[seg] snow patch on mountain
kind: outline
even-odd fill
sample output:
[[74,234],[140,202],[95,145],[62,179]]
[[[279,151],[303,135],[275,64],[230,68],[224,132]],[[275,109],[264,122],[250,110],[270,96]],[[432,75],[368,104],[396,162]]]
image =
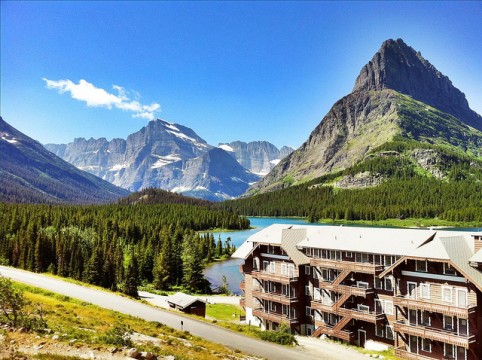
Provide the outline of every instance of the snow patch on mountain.
[[230,146],[226,144],[222,144],[218,146],[220,147],[218,148],[220,148],[228,152],[234,152],[234,149]]

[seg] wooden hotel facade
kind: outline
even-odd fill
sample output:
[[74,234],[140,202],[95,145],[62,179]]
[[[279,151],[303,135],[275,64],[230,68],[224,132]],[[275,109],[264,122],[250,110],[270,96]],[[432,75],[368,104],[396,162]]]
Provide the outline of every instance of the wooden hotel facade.
[[267,330],[276,330],[283,326],[290,328],[293,333],[318,337],[325,336],[372,349],[383,349],[393,345],[397,357],[404,359],[462,359],[473,360],[482,358],[482,246],[482,234],[475,233],[433,230],[393,229],[332,226],[302,226],[272,225],[249,238],[233,255],[246,261],[240,268],[245,277],[241,287],[244,293],[241,303],[246,311],[246,321]]

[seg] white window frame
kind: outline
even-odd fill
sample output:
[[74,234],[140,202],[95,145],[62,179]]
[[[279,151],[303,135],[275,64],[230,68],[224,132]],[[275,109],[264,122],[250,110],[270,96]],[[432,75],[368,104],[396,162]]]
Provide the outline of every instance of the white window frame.
[[383,326],[379,325],[381,324],[376,324],[375,329],[375,335],[378,337],[384,337],[384,330]]
[[379,290],[383,290],[384,288],[382,278],[381,280],[378,276],[374,276],[374,288]]
[[[425,352],[430,353],[432,352],[432,342],[431,340],[426,338],[422,338],[421,345],[421,350]],[[425,347],[425,346],[427,343],[428,341],[428,348]]]
[[369,287],[369,283],[364,281],[357,281],[356,284],[357,288],[368,289]]
[[262,270],[268,272],[270,269],[270,262],[266,260],[263,260],[262,263]]
[[274,274],[275,272],[275,263],[276,262],[272,261],[270,263],[270,273]]
[[[452,303],[453,301],[453,288],[450,286],[442,286],[442,302],[448,303]],[[450,296],[449,298],[445,296],[445,292],[448,291],[450,292]]]
[[465,320],[466,322],[466,332],[462,336],[465,336],[465,334],[469,334],[469,320],[465,318],[458,318],[457,321],[457,332],[458,336],[461,336],[460,328],[460,320]]
[[420,286],[420,298],[423,299],[430,299],[430,284],[428,283],[421,283]]
[[459,292],[464,292],[465,294],[465,304],[466,304],[465,308],[467,307],[468,303],[468,293],[467,289],[460,288],[456,288],[455,295],[456,293],[456,303],[458,307],[462,306],[459,304]]
[[357,304],[357,309],[359,312],[368,313],[370,309],[368,305],[361,304]]
[[305,315],[311,317],[312,315],[312,310],[310,306],[306,306],[305,309]]
[[[385,314],[390,315],[394,315],[394,310],[393,301],[389,300],[385,300],[384,303],[385,310]],[[389,310],[391,311],[388,311]]]
[[305,295],[310,296],[311,296],[310,286],[309,285],[305,285]]
[[293,277],[295,272],[294,265],[295,264],[288,264],[288,275],[289,277]]
[[346,257],[349,258],[353,258],[353,253],[351,252],[346,251],[345,254]]
[[281,265],[281,274],[283,275],[287,275],[288,273],[287,268],[287,264],[286,262],[282,262]]
[[[391,276],[386,276],[384,279],[384,287],[386,291],[393,292],[394,290],[394,278]],[[389,290],[387,284],[387,279],[390,282],[391,286],[391,287]]]
[[[426,260],[415,260],[416,262],[415,267],[415,271],[418,272],[428,272],[428,261]],[[424,265],[424,270],[419,269],[419,264],[421,263],[424,262],[425,266]]]
[[270,311],[276,312],[276,303],[272,301],[270,303]]
[[[420,313],[420,324],[426,326],[431,326],[431,319],[430,312],[429,312],[425,310],[421,310]],[[424,322],[424,314],[427,314],[428,318],[428,323]]]
[[[392,326],[391,326],[387,324],[386,325],[385,332],[385,336],[387,339],[394,340],[394,334]],[[389,332],[392,335],[390,336],[389,337]]]
[[[452,357],[456,356],[455,350],[455,346],[451,344],[445,343],[444,344],[444,356],[452,356]],[[447,348],[449,348],[450,346],[451,350],[452,348],[451,353],[449,353],[447,352]]]
[[[448,330],[453,331],[454,329],[454,318],[452,316],[444,315],[443,318],[443,328],[444,330]],[[447,326],[447,324],[446,319],[449,318],[451,319],[451,325],[449,329]]]
[[[415,282],[407,281],[407,296],[410,300],[411,299],[417,300],[418,296],[417,292],[418,288],[418,283]],[[413,292],[413,297],[411,297],[411,295],[409,291],[410,287],[410,285],[415,285],[415,290]]]
[[311,269],[310,265],[305,265],[304,272],[305,270],[305,275],[310,275],[311,273]]

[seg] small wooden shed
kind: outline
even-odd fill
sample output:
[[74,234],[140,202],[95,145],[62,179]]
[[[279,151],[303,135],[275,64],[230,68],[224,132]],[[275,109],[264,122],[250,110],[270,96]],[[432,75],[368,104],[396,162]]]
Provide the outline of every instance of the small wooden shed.
[[167,301],[170,308],[178,310],[188,314],[193,314],[199,316],[205,317],[206,311],[206,302],[200,299],[190,295],[183,293],[179,292],[167,297]]

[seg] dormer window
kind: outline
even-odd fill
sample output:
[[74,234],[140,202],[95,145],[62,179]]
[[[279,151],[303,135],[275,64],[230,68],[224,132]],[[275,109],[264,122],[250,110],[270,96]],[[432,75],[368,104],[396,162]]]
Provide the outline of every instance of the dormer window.
[[443,273],[446,275],[450,275],[454,276],[456,275],[456,271],[450,264],[446,263],[444,263],[443,266]]

